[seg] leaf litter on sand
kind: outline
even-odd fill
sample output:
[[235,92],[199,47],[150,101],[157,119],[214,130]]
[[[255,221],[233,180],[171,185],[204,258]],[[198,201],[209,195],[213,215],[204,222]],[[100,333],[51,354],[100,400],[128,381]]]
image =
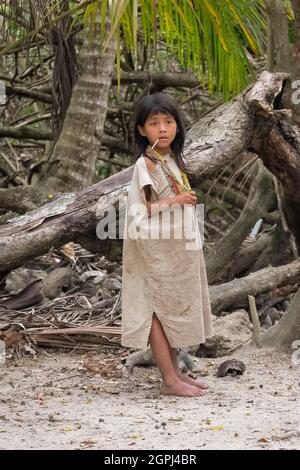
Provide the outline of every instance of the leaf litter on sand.
[[[27,307],[14,309],[5,308],[1,316],[0,337],[13,323],[13,330],[9,333],[16,338],[13,348],[14,353],[25,353],[35,355],[39,345],[66,348],[73,350],[97,351],[102,344],[117,350],[120,348],[121,284],[122,266],[118,263],[91,253],[72,241],[60,249],[56,249],[28,264],[24,288],[38,277],[42,284],[39,300],[32,297],[27,299]],[[57,291],[57,295],[48,295],[46,287],[46,279],[48,275],[53,275],[60,270],[67,270],[71,272],[73,277],[69,284],[62,291],[61,281],[57,283],[57,289],[51,289],[52,293]],[[15,281],[11,280],[11,285],[16,281],[19,271],[24,268],[14,270]],[[70,334],[66,334],[66,330],[70,330]],[[64,265],[62,269],[57,264]],[[88,273],[94,273],[91,278]],[[0,296],[3,291],[0,287]]]

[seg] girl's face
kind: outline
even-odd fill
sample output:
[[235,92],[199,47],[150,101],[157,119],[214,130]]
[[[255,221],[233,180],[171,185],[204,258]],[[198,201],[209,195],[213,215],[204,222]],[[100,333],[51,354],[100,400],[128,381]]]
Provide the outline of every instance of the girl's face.
[[168,154],[170,150],[170,146],[176,135],[177,129],[177,125],[176,121],[172,115],[162,113],[158,113],[149,115],[145,122],[143,126],[138,125],[138,129],[141,135],[147,137],[148,141],[151,146],[159,139],[157,143],[154,148],[157,151],[162,155]]

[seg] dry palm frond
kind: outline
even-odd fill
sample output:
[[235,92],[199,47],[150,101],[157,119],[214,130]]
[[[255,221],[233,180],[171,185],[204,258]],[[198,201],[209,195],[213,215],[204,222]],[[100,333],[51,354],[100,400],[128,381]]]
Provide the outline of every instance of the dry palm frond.
[[242,175],[242,179],[237,185],[240,191],[240,194],[242,194],[244,188],[249,180],[251,180],[251,177],[256,167],[256,163],[258,158],[256,155],[253,159],[253,154],[251,154],[251,158],[246,158],[246,162],[238,166],[234,171],[229,179],[224,191],[223,196],[224,198],[224,193],[225,195],[227,189],[231,187],[233,185],[240,175]]
[[225,165],[223,169],[220,172],[214,179],[211,185],[208,190],[205,194],[208,196],[212,190],[214,186],[218,183],[222,176],[229,170],[231,166],[235,165],[236,161],[239,159],[239,155],[236,156],[236,157],[229,161],[229,163]]
[[[44,302],[31,307],[14,310],[6,309],[0,306],[1,317],[0,324],[0,336],[7,331],[15,331],[34,345],[45,345],[71,348],[75,347],[88,348],[94,344],[107,344],[113,346],[118,346],[120,339],[121,289],[117,290],[115,283],[121,283],[120,271],[121,267],[118,263],[108,261],[104,257],[100,258],[86,251],[76,244],[72,244],[72,250],[74,254],[72,258],[72,267],[75,272],[74,262],[78,267],[77,275],[80,285],[72,286],[70,292],[65,293],[63,297],[57,297],[51,300],[45,298]],[[40,258],[40,265],[43,259],[49,263],[53,264],[53,255],[56,261],[61,257],[69,261],[63,248],[60,252]],[[95,289],[94,276],[105,273],[107,272]],[[83,289],[92,290],[94,293],[86,293]]]

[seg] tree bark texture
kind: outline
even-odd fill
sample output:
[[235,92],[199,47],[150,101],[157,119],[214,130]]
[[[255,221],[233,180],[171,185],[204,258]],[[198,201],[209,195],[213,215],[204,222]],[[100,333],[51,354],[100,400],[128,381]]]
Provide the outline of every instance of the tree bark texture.
[[[63,127],[59,138],[54,148],[50,161],[56,162],[51,169],[50,178],[47,174],[46,186],[52,191],[77,191],[91,184],[95,171],[95,163],[100,150],[101,140],[108,104],[108,96],[111,80],[111,76],[115,61],[115,43],[113,38],[105,51],[101,53],[100,28],[100,16],[97,14],[92,37],[87,35],[84,41],[79,62],[82,71],[73,89],[72,97],[65,118]],[[105,30],[108,35],[110,26],[109,12],[105,24]]]

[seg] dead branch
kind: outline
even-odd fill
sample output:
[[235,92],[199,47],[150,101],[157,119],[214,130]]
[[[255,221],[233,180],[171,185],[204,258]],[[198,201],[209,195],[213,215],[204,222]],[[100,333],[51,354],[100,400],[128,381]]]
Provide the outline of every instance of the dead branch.
[[213,313],[216,314],[222,310],[229,310],[232,308],[247,306],[248,302],[248,295],[256,295],[259,293],[267,292],[277,287],[300,283],[300,259],[299,259],[291,263],[283,266],[265,268],[250,274],[244,278],[236,279],[227,283],[210,287],[210,294]]
[[6,87],[6,92],[7,96],[18,95],[26,98],[30,98],[36,101],[40,101],[52,104],[53,102],[51,95],[42,92],[38,90],[27,89],[27,88],[19,86],[14,86],[7,84]]

